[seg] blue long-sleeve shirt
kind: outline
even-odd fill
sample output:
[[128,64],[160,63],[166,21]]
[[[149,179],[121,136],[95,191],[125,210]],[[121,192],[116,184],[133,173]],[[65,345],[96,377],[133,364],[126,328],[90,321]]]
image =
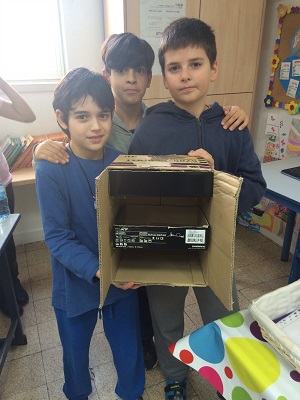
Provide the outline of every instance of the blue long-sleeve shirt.
[[[69,150],[70,162],[64,165],[41,161],[36,165],[36,188],[42,219],[45,241],[50,251],[53,276],[52,295],[52,305],[56,308],[67,311],[69,317],[78,316],[92,309],[99,307],[100,299],[100,288],[99,281],[94,279],[99,266],[97,225],[96,210],[94,205],[95,187],[95,178],[121,153],[109,146],[105,146],[104,158],[100,160],[89,160],[77,158]],[[124,291],[111,285],[105,301],[105,305],[131,294],[131,290]]]
[[243,179],[238,208],[239,212],[246,211],[258,204],[265,192],[266,183],[262,175],[260,161],[255,153],[251,136],[248,127],[241,131],[237,129],[231,132],[222,128],[221,121],[224,117],[223,109],[218,103],[214,103],[211,107],[203,112],[199,119],[178,107],[172,102],[166,102],[148,108],[146,116],[138,124],[129,149],[129,154],[166,155],[176,154],[183,155],[192,150],[203,148],[211,154],[214,160],[216,170],[230,173]]

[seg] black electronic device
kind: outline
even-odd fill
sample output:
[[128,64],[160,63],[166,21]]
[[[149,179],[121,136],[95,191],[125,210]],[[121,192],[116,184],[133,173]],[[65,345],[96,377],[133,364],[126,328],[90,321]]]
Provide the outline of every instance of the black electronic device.
[[281,173],[288,176],[298,180],[300,180],[300,166],[295,166],[297,167],[293,167],[281,170]]

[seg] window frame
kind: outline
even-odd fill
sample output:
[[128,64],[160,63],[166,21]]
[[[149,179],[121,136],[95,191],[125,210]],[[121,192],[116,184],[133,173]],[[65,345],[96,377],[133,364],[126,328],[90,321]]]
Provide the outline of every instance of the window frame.
[[[10,77],[6,78],[5,76],[1,75],[5,79],[19,92],[26,92],[53,91],[62,76],[66,73],[67,69],[67,60],[66,43],[64,21],[62,0],[49,0],[52,2],[54,1],[57,12],[57,20],[55,23],[55,36],[57,39],[55,48],[57,69],[53,72],[53,77],[48,76],[48,77],[29,78],[21,77],[19,79],[15,77],[14,78]],[[3,51],[0,50],[0,54],[1,52],[3,58]]]

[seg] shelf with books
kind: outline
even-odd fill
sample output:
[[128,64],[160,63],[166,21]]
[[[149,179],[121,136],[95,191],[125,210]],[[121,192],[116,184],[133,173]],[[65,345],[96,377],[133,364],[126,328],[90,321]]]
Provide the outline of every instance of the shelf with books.
[[35,173],[32,167],[32,150],[35,145],[48,139],[61,142],[68,142],[68,138],[65,133],[61,132],[57,132],[59,133],[45,134],[34,136],[27,134],[23,136],[14,138],[7,135],[0,143],[0,149],[3,153],[6,159],[13,177],[13,185],[15,186],[26,185],[35,183]]
[[30,168],[23,168],[17,169],[11,172],[13,177],[12,182],[14,187],[17,186],[21,186],[25,185],[34,184],[35,182],[35,173],[33,167],[28,167]]
[[54,141],[67,142],[68,138],[65,133],[61,132],[57,132],[59,133],[46,134],[35,136],[30,136],[29,140],[27,141],[26,148],[19,156],[14,162],[13,164],[9,164],[10,168],[12,172],[18,169],[23,168],[27,168],[31,167],[32,163],[32,152],[33,148],[36,144],[44,141],[48,139],[50,139]]

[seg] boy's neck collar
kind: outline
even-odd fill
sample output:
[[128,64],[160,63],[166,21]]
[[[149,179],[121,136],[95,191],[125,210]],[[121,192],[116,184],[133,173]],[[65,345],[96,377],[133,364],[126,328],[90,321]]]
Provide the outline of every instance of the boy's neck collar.
[[96,155],[93,154],[89,155],[91,156],[87,155],[80,153],[77,152],[76,149],[73,149],[70,141],[67,146],[69,147],[69,149],[73,155],[74,155],[76,159],[81,158],[79,159],[94,160],[99,160],[104,159],[104,146],[101,150],[101,152],[99,151],[100,152]]
[[173,101],[172,101],[177,107],[183,110],[184,110],[195,117],[195,118],[199,119],[202,113],[208,109],[210,109],[210,106],[205,104],[203,106],[199,107],[195,107],[195,109],[189,108],[191,109],[181,107]]
[[122,122],[128,130],[130,130],[135,129],[137,124],[143,116],[144,112],[142,105],[142,103],[139,104],[127,107],[122,106],[120,107],[116,104],[115,112],[118,117]]

